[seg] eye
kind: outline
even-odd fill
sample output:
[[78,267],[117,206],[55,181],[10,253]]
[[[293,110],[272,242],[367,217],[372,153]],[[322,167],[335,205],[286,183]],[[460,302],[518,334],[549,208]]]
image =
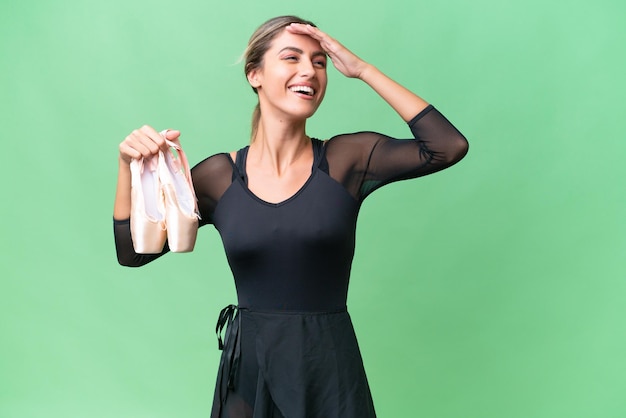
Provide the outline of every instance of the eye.
[[326,66],[326,61],[324,60],[316,60],[315,62],[314,60],[314,65],[315,65],[321,68],[325,68]]
[[292,56],[287,56],[283,58],[285,60],[292,61],[296,61],[299,59],[295,56],[291,55]]

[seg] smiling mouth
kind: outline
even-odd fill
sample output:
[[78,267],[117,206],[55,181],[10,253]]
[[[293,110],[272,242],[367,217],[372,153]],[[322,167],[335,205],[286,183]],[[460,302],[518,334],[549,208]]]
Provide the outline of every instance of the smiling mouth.
[[307,86],[291,86],[293,87],[289,87],[289,90],[293,92],[303,94],[308,96],[312,96],[315,94],[315,90],[311,87]]

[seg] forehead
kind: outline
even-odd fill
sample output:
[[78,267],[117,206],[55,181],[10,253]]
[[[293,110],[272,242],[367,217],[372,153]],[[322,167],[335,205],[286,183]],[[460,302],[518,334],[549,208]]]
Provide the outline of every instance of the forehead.
[[290,47],[295,47],[302,50],[303,52],[308,54],[323,51],[318,41],[306,35],[294,34],[284,30],[274,38],[268,52],[272,51],[276,53],[280,52],[283,48]]

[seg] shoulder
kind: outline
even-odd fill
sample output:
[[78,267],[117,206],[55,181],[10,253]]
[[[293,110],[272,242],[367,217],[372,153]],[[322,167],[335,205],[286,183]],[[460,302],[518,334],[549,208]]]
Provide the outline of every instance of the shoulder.
[[379,133],[371,131],[362,131],[358,132],[338,134],[323,142],[327,154],[333,154],[337,153],[341,154],[348,153],[352,154],[357,153],[368,154],[375,148],[376,144],[389,137]]
[[382,138],[386,138],[387,136],[376,132],[370,131],[361,131],[357,132],[349,133],[344,133],[336,135],[327,140],[324,141],[325,145],[338,143],[343,144],[352,144],[359,145],[363,143],[370,143],[378,141]]
[[199,175],[215,175],[219,173],[219,172],[230,171],[232,172],[232,168],[233,162],[229,153],[219,153],[207,157],[198,163],[191,169],[192,175],[195,177]]
[[201,168],[205,166],[220,165],[231,161],[231,153],[222,152],[220,153],[214,154],[205,158],[196,164],[193,169]]

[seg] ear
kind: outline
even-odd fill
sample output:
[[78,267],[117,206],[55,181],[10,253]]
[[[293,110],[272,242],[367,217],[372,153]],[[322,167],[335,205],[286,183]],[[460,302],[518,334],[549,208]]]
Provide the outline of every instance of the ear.
[[253,88],[259,88],[261,84],[260,79],[261,81],[261,75],[259,69],[253,69],[247,74],[247,78],[250,84]]

